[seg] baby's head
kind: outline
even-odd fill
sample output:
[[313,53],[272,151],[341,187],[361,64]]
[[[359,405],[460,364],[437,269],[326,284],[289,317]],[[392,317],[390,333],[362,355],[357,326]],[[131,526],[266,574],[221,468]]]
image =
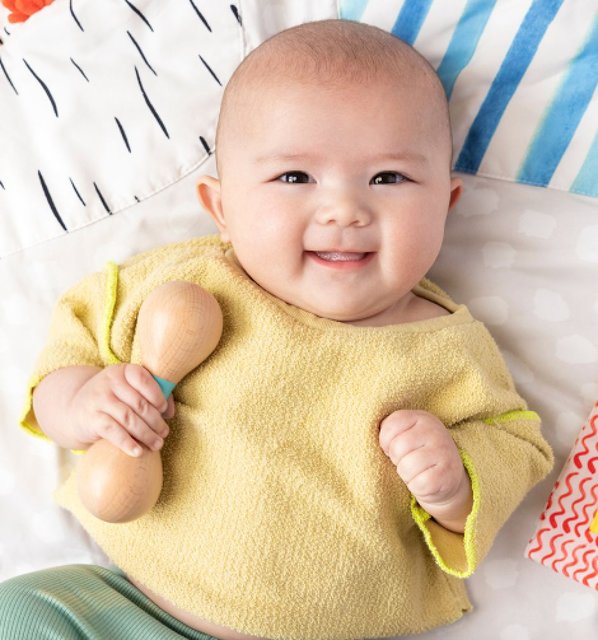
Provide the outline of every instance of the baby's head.
[[376,27],[339,20],[308,23],[282,32],[259,46],[243,61],[227,85],[221,109],[216,143],[219,178],[202,177],[198,186],[200,201],[213,217],[224,239],[231,242],[241,266],[260,286],[285,301],[320,316],[340,321],[385,324],[400,321],[412,297],[411,291],[432,265],[440,250],[447,211],[459,196],[460,182],[451,179],[451,139],[447,105],[443,89],[432,67],[408,45]]

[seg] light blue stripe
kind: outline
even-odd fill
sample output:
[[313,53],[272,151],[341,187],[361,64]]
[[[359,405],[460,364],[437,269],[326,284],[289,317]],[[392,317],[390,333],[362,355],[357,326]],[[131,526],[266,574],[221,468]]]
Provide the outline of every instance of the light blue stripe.
[[394,35],[400,38],[410,44],[414,43],[418,35],[422,25],[431,7],[432,0],[405,0],[393,27],[391,31]]
[[598,197],[598,132],[594,138],[593,143],[581,169],[571,187],[571,191],[588,196]]
[[360,20],[367,5],[369,0],[342,0],[340,7],[340,18],[348,20],[356,21]]
[[594,23],[590,36],[569,67],[555,98],[548,108],[539,127],[534,136],[517,177],[519,181],[540,186],[548,185],[572,138],[591,100],[595,89],[598,84],[598,18]]
[[437,72],[443,84],[448,98],[450,98],[456,79],[471,59],[477,47],[478,43],[496,3],[496,0],[468,0],[461,17],[453,33],[450,43],[438,68]]
[[159,376],[153,375],[154,378],[160,387],[161,391],[166,399],[170,396],[176,385],[176,384],[160,377]]
[[527,13],[476,116],[468,133],[454,168],[469,173],[476,173],[505,110],[536,52],[545,32],[561,6],[563,0],[534,0]]

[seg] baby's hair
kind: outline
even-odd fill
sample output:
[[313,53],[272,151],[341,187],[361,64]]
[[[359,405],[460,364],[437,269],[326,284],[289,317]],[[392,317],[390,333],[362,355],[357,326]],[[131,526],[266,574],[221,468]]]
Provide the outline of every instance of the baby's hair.
[[441,131],[445,130],[448,141],[451,146],[450,124],[447,100],[441,83],[434,69],[427,60],[409,45],[391,34],[375,26],[344,20],[332,19],[298,25],[281,32],[268,39],[250,53],[240,64],[228,82],[223,97],[216,137],[217,160],[218,150],[229,115],[239,106],[239,98],[248,90],[259,93],[261,87],[272,86],[273,81],[282,84],[286,82],[313,84],[315,82],[332,89],[347,83],[366,83],[382,78],[386,81],[399,83],[415,90],[423,88],[436,111],[436,120],[434,124]]

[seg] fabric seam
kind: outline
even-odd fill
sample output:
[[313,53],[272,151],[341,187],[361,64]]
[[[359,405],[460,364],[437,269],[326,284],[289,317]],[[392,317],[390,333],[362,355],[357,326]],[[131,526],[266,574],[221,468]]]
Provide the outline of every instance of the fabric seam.
[[520,419],[540,422],[541,420],[539,415],[535,411],[527,410],[514,410],[498,415],[485,418],[481,421],[485,424],[491,426],[495,424],[503,424]]
[[119,266],[115,263],[111,261],[106,264],[106,276],[104,313],[100,338],[100,351],[103,358],[112,365],[123,363],[114,353],[111,347],[111,333],[116,306],[119,280]]

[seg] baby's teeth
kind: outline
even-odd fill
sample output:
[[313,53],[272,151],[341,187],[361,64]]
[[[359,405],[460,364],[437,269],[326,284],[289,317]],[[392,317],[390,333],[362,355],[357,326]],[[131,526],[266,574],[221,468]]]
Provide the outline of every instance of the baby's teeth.
[[360,260],[364,257],[365,253],[347,252],[316,252],[316,255],[320,258],[324,260],[331,261],[355,261]]

